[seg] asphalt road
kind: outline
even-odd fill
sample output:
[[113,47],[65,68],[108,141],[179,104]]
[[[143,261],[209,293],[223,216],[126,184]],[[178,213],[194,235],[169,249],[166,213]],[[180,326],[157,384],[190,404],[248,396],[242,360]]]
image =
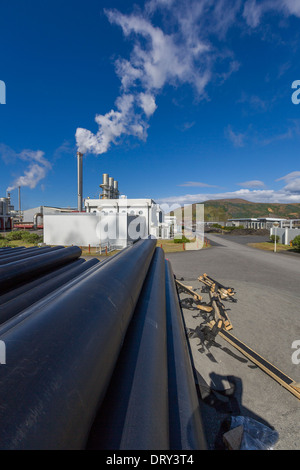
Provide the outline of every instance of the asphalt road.
[[[300,339],[300,257],[258,250],[224,237],[216,235],[207,235],[214,245],[208,249],[167,254],[166,257],[171,261],[174,272],[178,280],[184,279],[183,283],[192,286],[199,294],[203,285],[197,280],[204,272],[224,285],[235,288],[237,303],[228,302],[224,303],[233,326],[232,334],[290,377],[296,382],[300,382],[300,364],[293,364],[292,355],[295,351],[292,347],[293,342]],[[257,367],[219,336],[215,338],[215,343],[203,342],[203,336],[197,334],[197,328],[204,321],[201,316],[196,317],[196,310],[183,309],[186,326],[189,332],[195,332],[194,337],[189,339],[194,365],[199,375],[200,384],[208,384],[214,393],[204,392],[201,403],[209,449],[222,449],[222,423],[232,415],[247,416],[279,432],[279,438],[273,449],[299,450],[300,412],[300,401],[267,374]],[[229,388],[231,383],[235,383],[235,393],[229,398],[219,394],[216,390],[222,393]],[[203,294],[203,301],[209,301],[209,294]]]

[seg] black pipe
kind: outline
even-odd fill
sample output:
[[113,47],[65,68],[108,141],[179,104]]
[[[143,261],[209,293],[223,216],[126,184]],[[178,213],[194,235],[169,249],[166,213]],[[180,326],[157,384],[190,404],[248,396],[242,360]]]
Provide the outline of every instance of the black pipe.
[[202,420],[191,359],[186,336],[183,318],[178,299],[178,295],[175,283],[174,276],[170,262],[166,259],[166,300],[168,343],[169,385],[170,436],[170,450],[205,450],[207,447]]
[[0,254],[1,258],[5,256],[7,256],[13,253],[17,253],[25,250],[26,249],[23,245],[22,247],[10,247],[4,248],[0,250]]
[[78,282],[70,281],[70,288],[62,288],[46,302],[37,302],[26,311],[32,313],[13,328],[9,328],[10,320],[4,324],[6,332],[0,335],[6,346],[6,365],[0,369],[0,449],[81,449],[85,448],[88,435],[98,409],[103,399],[110,380],[130,321],[135,307],[155,249],[156,240],[143,240],[123,252],[102,267],[98,268]]
[[10,263],[16,262],[30,257],[30,258],[34,257],[43,253],[51,252],[64,248],[63,246],[59,246],[51,247],[47,247],[31,249],[29,248],[21,252],[21,253],[10,255],[4,258],[0,259],[0,266],[3,265]]
[[35,277],[37,277],[50,270],[63,265],[75,259],[79,258],[82,252],[80,248],[75,246],[65,248],[38,255],[32,258],[27,258],[14,263],[14,262],[1,266],[0,267],[0,294],[6,291],[6,290],[15,286],[19,283],[25,280],[30,280]]
[[80,258],[67,263],[66,265],[53,270],[48,273],[41,276],[27,283],[26,279],[23,283],[18,284],[16,288],[8,291],[1,295],[0,296],[0,305],[5,304],[3,303],[8,302],[18,296],[50,280],[59,275],[71,270],[77,266],[81,265],[81,264],[85,263],[85,259]]
[[93,258],[90,260],[75,266],[64,273],[60,274],[56,273],[53,277],[42,284],[30,289],[28,284],[27,292],[23,292],[17,296],[15,294],[14,298],[0,305],[0,325],[9,319],[21,312],[36,302],[42,299],[47,295],[54,292],[60,287],[76,277],[83,272],[87,274],[87,271],[93,266],[99,263],[99,259]]
[[[25,282],[6,293],[0,296],[0,311],[1,309],[1,305],[14,299],[17,295],[19,296],[31,289],[33,289],[42,284],[52,280],[55,277],[72,269],[79,263],[80,264],[85,263],[85,259],[81,258],[72,261],[61,268],[52,270],[47,274],[39,278],[27,283]],[[116,257],[122,252],[120,251],[114,255],[103,260],[101,260],[99,265],[90,267],[87,273],[78,274],[75,279],[71,279],[57,291],[51,292],[39,301],[39,308],[43,309],[43,304],[47,304],[52,297],[61,294],[71,287],[77,282],[81,281],[85,276],[91,274],[95,269],[102,268],[107,263]],[[2,334],[29,316],[35,310],[27,308],[18,315],[10,318],[10,322],[6,321],[4,325],[0,323],[0,334]],[[128,247],[123,250],[124,252]]]
[[164,251],[157,247],[123,344],[115,370],[104,400],[92,428],[87,445],[87,450],[169,450],[168,382],[166,315]]

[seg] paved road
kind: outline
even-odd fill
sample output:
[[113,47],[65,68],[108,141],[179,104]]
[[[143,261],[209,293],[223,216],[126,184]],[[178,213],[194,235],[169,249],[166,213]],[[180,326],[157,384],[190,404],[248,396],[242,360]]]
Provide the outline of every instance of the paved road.
[[[300,338],[300,258],[277,253],[261,251],[216,235],[207,235],[214,244],[213,248],[190,252],[171,253],[166,256],[171,262],[175,274],[178,279],[183,278],[185,283],[192,286],[199,291],[202,286],[197,279],[201,274],[206,273],[224,285],[234,287],[236,291],[237,303],[226,303],[229,317],[233,325],[232,334],[245,343],[297,382],[300,382],[300,365],[292,363],[292,343]],[[223,340],[218,340],[219,347],[204,348],[199,337],[190,340],[195,367],[205,381],[214,387],[222,382],[224,384],[232,380],[236,381],[237,408],[232,412],[251,417],[276,429],[279,433],[279,439],[275,449],[299,449],[300,413],[300,401],[263,372],[248,361],[231,346]],[[223,410],[233,403],[225,403],[223,408],[207,404],[207,399],[203,405],[203,411],[206,423],[209,447],[213,448],[219,440],[218,434],[221,422],[229,414]],[[194,330],[203,320],[199,317],[193,319],[194,311],[183,309],[187,328]],[[208,294],[203,294],[205,300],[209,300]]]

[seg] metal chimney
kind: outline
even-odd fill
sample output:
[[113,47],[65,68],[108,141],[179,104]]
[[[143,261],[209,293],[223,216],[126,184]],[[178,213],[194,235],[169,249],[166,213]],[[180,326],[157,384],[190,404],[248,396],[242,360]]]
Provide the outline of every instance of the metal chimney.
[[103,182],[100,186],[101,189],[102,187],[102,199],[107,199],[109,196],[109,175],[107,174],[103,174]]
[[114,198],[117,199],[119,198],[118,183],[119,182],[115,180],[114,183]]
[[109,198],[112,199],[114,198],[114,179],[113,177],[109,177]]
[[79,152],[77,152],[77,159],[78,179],[78,211],[81,212],[82,212],[82,208],[83,198],[82,194],[83,184],[83,180],[82,176],[83,172],[83,154]]
[[21,212],[21,188],[19,185],[18,190],[18,197],[19,211],[19,215]]

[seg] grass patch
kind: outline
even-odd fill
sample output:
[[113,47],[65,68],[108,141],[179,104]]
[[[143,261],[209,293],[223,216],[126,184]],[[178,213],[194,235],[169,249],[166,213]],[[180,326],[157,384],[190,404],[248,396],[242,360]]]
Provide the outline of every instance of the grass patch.
[[[259,249],[267,251],[274,251],[274,243],[270,242],[262,242],[258,243],[249,243],[248,246]],[[284,251],[290,251],[295,252],[296,250],[292,248],[288,245],[277,243],[276,246],[276,250],[277,252]]]

